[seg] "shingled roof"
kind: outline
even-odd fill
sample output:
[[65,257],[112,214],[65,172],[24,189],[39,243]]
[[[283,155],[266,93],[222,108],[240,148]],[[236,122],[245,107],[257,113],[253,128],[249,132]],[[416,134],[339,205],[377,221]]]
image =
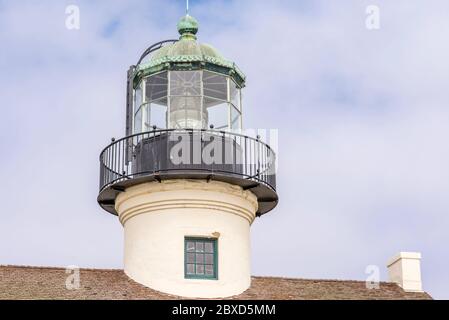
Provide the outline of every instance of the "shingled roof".
[[[123,270],[85,269],[80,269],[80,288],[76,290],[68,290],[65,285],[68,275],[63,268],[35,267],[7,266],[0,266],[0,299],[98,299],[147,299],[151,300],[162,299],[178,299],[179,297],[168,295],[148,288],[135,282],[125,275]],[[308,299],[432,299],[427,293],[408,293],[394,283],[380,282],[380,289],[367,289],[364,281],[320,280],[314,280],[268,277],[253,277],[251,287],[240,295],[230,298],[247,300],[270,299],[276,300],[293,299],[301,300]]]

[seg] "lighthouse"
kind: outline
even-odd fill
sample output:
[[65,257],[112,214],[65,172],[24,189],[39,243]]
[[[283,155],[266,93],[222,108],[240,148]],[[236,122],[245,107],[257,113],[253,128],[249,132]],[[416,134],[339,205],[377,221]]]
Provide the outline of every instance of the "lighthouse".
[[124,272],[133,280],[143,285],[168,294],[193,298],[221,298],[240,294],[250,287],[251,280],[250,247],[250,228],[255,219],[272,210],[279,203],[276,191],[275,154],[271,147],[258,136],[245,135],[242,126],[243,105],[242,91],[245,86],[245,76],[235,63],[226,59],[210,45],[199,43],[197,39],[198,21],[188,14],[178,22],[179,39],[161,41],[149,47],[135,64],[130,67],[127,74],[126,133],[123,138],[113,140],[100,154],[100,187],[97,201],[104,210],[117,216],[124,229]]

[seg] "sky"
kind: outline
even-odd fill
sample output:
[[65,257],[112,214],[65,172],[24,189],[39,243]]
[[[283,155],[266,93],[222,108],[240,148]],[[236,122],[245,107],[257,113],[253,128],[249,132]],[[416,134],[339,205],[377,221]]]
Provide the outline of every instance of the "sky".
[[[366,267],[374,264],[380,268],[382,281],[388,280],[386,262],[401,250],[422,252],[423,287],[436,299],[449,299],[449,60],[449,1],[434,0],[256,1],[191,1],[191,14],[199,20],[199,41],[212,44],[227,58],[237,63],[247,76],[247,86],[244,91],[244,127],[279,129],[277,186],[280,202],[276,209],[255,221],[252,227],[252,274],[302,278],[366,280]],[[113,137],[123,137],[125,130],[126,71],[152,43],[177,37],[176,24],[186,7],[183,0],[116,0],[26,1],[0,0],[0,176],[0,264],[122,268],[123,250],[123,230],[117,218],[103,211],[96,202],[99,177],[98,155]],[[80,11],[80,30],[66,29],[67,5],[77,5]],[[366,7],[375,4],[379,9],[379,29],[368,29]]]

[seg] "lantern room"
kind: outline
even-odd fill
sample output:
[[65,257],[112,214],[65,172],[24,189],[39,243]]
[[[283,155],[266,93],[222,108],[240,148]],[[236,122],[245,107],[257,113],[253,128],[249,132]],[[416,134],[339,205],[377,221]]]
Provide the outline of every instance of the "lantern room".
[[214,128],[218,130],[240,130],[242,126],[241,105],[241,89],[231,77],[218,73],[204,70],[196,71],[165,71],[151,75],[141,79],[134,90],[133,115],[133,133],[138,133],[150,131],[155,127],[159,129],[179,129],[183,128],[200,129]]
[[242,126],[242,107],[241,90],[244,86],[244,76],[238,69],[235,64],[226,60],[211,45],[199,44],[196,40],[196,34],[198,30],[198,22],[192,17],[187,15],[178,23],[179,41],[163,46],[152,55],[145,56],[135,69],[135,76],[132,80],[132,113],[128,116],[132,124],[132,134],[150,131],[155,128],[162,129],[201,129],[214,128],[218,130],[240,130]]

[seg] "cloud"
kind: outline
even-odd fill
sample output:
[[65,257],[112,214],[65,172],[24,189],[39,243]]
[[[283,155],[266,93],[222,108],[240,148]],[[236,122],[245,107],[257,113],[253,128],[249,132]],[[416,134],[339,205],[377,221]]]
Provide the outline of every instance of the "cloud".
[[[384,265],[388,258],[401,250],[423,251],[424,288],[437,298],[447,298],[449,252],[446,247],[448,236],[449,147],[446,140],[449,134],[449,82],[447,1],[377,1],[381,15],[381,30],[369,31],[365,28],[365,8],[371,1],[343,1],[309,1],[204,1],[192,3],[192,13],[200,22],[199,41],[211,43],[227,57],[237,62],[248,78],[244,99],[244,125],[248,128],[279,128],[279,171],[278,175],[279,207],[253,224],[253,270],[254,274],[318,278],[365,279],[365,267],[370,264]],[[121,267],[122,231],[117,219],[104,213],[95,202],[98,184],[98,154],[111,138],[124,135],[125,74],[127,69],[150,43],[176,36],[176,21],[183,12],[183,3],[172,1],[77,1],[81,11],[81,28],[78,32],[65,30],[65,2],[0,2],[0,86],[1,108],[0,145],[3,150],[0,173],[4,180],[1,186],[3,220],[0,226],[0,263]]]

